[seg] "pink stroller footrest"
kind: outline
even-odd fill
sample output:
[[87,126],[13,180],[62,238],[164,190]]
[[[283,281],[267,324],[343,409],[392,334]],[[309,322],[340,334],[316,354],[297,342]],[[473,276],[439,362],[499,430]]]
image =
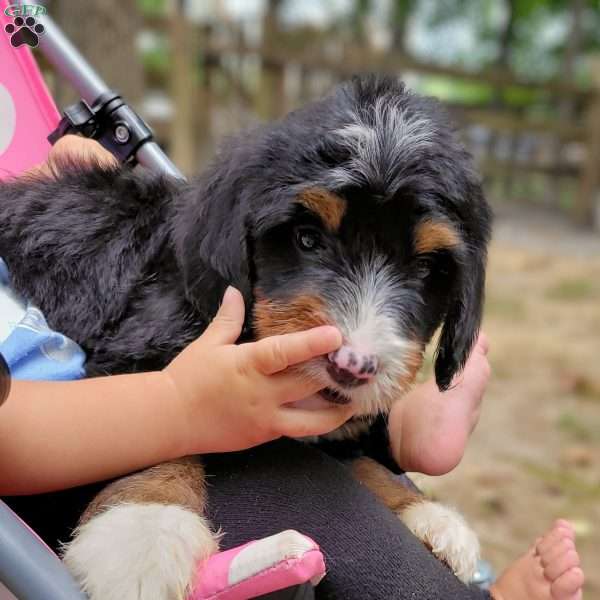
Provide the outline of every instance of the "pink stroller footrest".
[[325,576],[324,558],[317,544],[311,539],[293,530],[289,530],[260,540],[256,540],[239,547],[213,555],[199,566],[196,585],[188,600],[244,600],[310,581],[315,585]]

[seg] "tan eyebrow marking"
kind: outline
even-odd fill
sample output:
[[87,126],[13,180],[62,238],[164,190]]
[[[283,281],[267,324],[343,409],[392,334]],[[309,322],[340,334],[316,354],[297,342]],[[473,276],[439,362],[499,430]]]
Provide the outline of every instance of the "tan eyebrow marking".
[[299,202],[307,208],[319,216],[329,231],[335,232],[339,229],[341,222],[346,210],[346,202],[338,196],[321,188],[309,188],[301,193],[299,197]]
[[453,248],[460,244],[460,237],[456,230],[451,226],[443,222],[428,220],[420,222],[416,227],[414,236],[415,252],[421,254],[433,252],[437,250]]

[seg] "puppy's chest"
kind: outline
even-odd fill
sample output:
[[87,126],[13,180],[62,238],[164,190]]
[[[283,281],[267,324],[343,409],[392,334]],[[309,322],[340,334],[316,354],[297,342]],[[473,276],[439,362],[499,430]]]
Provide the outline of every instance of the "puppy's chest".
[[305,439],[306,442],[316,446],[329,455],[343,462],[348,462],[361,457],[369,457],[380,463],[394,473],[400,474],[404,472],[395,462],[391,453],[387,422],[387,415],[379,415],[374,418],[367,418],[355,417],[341,427],[327,435]]

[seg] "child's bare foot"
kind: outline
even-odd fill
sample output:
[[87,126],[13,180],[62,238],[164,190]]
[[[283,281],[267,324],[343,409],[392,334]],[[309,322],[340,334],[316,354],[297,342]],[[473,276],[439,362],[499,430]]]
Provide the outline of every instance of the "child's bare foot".
[[494,600],[581,600],[584,577],[580,564],[580,560],[575,545],[575,536],[572,526],[564,520],[559,520],[543,537],[539,539],[529,551],[507,568],[490,590]]
[[440,475],[450,471],[461,461],[469,437],[479,419],[482,399],[490,374],[490,368],[487,357],[489,345],[486,335],[481,333],[463,371],[454,382],[450,390],[441,393],[432,379],[416,387],[393,406],[389,418],[389,428],[392,451],[394,458],[400,467],[407,471],[416,471],[431,475]]

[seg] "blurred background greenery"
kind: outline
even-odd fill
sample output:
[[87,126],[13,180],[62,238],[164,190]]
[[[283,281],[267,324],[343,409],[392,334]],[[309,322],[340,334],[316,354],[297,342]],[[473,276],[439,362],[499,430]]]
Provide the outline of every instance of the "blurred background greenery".
[[[418,478],[423,488],[462,509],[481,535],[485,554],[499,568],[519,553],[555,518],[563,515],[576,523],[588,579],[586,598],[600,598],[600,375],[598,369],[600,320],[600,1],[594,0],[101,0],[52,0],[48,10],[111,86],[121,91],[152,125],[160,142],[186,174],[200,171],[223,136],[262,120],[275,118],[330,89],[356,72],[378,71],[399,75],[415,90],[439,97],[447,104],[478,164],[497,216],[490,261],[485,324],[492,346],[490,357],[494,372],[481,421],[461,466],[443,478]],[[47,78],[60,107],[75,99],[74,94],[46,68]]]

